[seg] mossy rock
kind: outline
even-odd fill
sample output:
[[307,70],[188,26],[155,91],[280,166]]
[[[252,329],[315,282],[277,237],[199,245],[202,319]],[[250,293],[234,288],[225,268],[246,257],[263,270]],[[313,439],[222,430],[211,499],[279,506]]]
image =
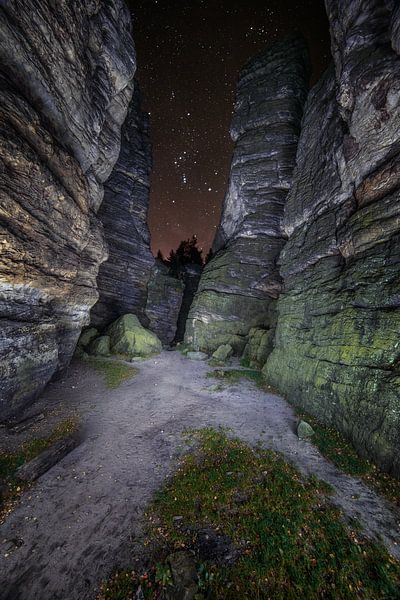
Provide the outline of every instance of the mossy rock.
[[94,356],[108,356],[111,354],[110,349],[110,338],[107,334],[99,337],[92,342],[89,347],[89,353]]
[[161,342],[157,336],[143,327],[136,316],[132,314],[127,314],[122,316],[110,325],[107,332],[110,338],[111,353],[122,355],[129,357],[148,357],[161,352],[162,346]]
[[218,347],[216,351],[212,354],[212,358],[216,361],[224,362],[225,361],[233,354],[233,349],[231,345],[229,344],[223,344]]
[[85,348],[89,346],[94,339],[99,336],[99,332],[96,328],[92,327],[83,331],[79,339],[78,344],[81,348]]
[[248,337],[248,341],[244,350],[242,357],[250,367],[255,368],[263,367],[266,362],[269,355],[273,349],[273,345],[275,330],[271,329],[268,330],[260,328],[251,328]]

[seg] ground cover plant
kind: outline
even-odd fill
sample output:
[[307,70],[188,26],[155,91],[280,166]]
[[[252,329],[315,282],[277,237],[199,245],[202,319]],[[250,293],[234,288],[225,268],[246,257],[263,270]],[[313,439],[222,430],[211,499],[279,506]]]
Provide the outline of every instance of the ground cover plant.
[[148,543],[158,549],[146,571],[139,574],[128,571],[117,574],[103,586],[101,597],[106,600],[123,600],[134,597],[139,587],[143,598],[179,598],[173,591],[175,582],[168,557],[177,553],[188,552],[197,568],[197,598],[225,600],[270,598],[286,600],[302,598],[312,599],[329,598],[340,600],[367,599],[396,599],[400,593],[400,565],[381,546],[365,539],[359,529],[349,529],[329,500],[330,487],[315,478],[303,479],[296,469],[275,452],[258,447],[254,448],[220,430],[206,429],[190,433],[196,448],[186,454],[175,474],[158,494],[148,514],[149,524]]
[[19,497],[29,486],[29,484],[20,480],[16,476],[16,472],[19,467],[33,459],[56,442],[75,432],[78,426],[77,420],[73,418],[69,418],[62,421],[56,426],[51,435],[45,438],[35,438],[26,442],[22,443],[19,449],[12,452],[0,452],[0,479],[2,490],[0,501],[0,522],[2,522],[7,514],[13,509]]
[[103,376],[104,384],[110,389],[114,389],[120,386],[124,382],[134,377],[139,372],[136,368],[114,359],[87,357],[85,362]]
[[[323,456],[332,462],[342,471],[352,476],[362,478],[366,484],[395,504],[400,506],[400,481],[383,472],[376,465],[359,455],[351,443],[347,440],[335,429],[322,424],[315,417],[296,408],[296,412],[299,418],[309,423],[313,428],[315,433],[311,440],[318,448]],[[238,383],[243,378],[253,381],[258,387],[270,393],[280,394],[270,386],[265,381],[260,371],[248,369],[219,369],[208,373],[208,377],[212,377],[230,384]]]

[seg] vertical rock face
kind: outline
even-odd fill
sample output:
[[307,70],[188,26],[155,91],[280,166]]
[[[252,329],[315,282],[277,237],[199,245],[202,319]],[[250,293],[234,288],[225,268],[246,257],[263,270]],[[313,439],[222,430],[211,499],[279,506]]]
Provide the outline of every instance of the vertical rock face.
[[180,313],[184,290],[184,282],[179,279],[170,276],[168,267],[159,260],[156,260],[153,267],[148,285],[148,293],[145,313],[149,321],[149,329],[155,333],[165,346],[173,342],[176,334],[178,318]]
[[182,267],[180,277],[184,285],[184,291],[176,328],[176,332],[174,342],[178,343],[183,341],[185,333],[187,320],[192,303],[199,284],[202,272],[202,266],[195,264],[188,264]]
[[68,363],[83,324],[87,323],[90,309],[97,299],[96,278],[99,264],[107,257],[102,233],[96,213],[102,201],[103,183],[110,174],[119,153],[120,130],[132,92],[135,61],[129,14],[122,0],[79,2],[6,1],[0,6],[0,168],[1,172],[0,199],[1,250],[0,259],[0,311],[2,318],[0,344],[0,415],[4,417],[14,412],[37,395],[55,372]]
[[284,203],[291,183],[301,119],[308,86],[308,57],[304,41],[298,37],[292,37],[271,47],[248,63],[241,74],[238,86],[236,107],[230,134],[236,143],[231,169],[229,187],[225,200],[221,222],[213,247],[216,255],[206,266],[187,322],[185,341],[197,349],[210,352],[222,344],[230,344],[238,353],[243,349],[246,335],[251,327],[271,325],[272,304],[280,292],[281,282],[276,265],[276,259],[284,243],[281,227]]
[[326,4],[331,26],[334,66],[313,89],[307,102],[293,185],[286,204],[284,226],[289,239],[280,259],[285,289],[279,301],[276,346],[264,369],[266,376],[296,403],[342,431],[362,453],[372,457],[385,469],[400,476],[400,277],[400,76],[398,10],[392,10],[395,3],[382,1],[356,2],[329,0]]
[[136,81],[134,92],[127,118],[122,128],[121,147],[118,160],[110,177],[105,184],[104,199],[98,214],[104,228],[104,233],[109,253],[108,260],[101,265],[97,281],[99,294],[99,300],[92,309],[91,316],[92,323],[97,327],[105,326],[123,314],[130,313],[136,314],[144,326],[148,321],[144,312],[147,296],[147,286],[154,261],[150,248],[150,237],[147,222],[150,183],[151,159],[151,148],[149,134],[149,119],[147,113],[142,112],[140,106],[140,92]]

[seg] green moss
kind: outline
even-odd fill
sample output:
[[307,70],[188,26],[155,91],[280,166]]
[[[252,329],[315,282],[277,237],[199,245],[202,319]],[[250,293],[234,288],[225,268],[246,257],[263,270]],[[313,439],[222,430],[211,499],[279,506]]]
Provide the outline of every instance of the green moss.
[[13,508],[19,497],[28,486],[28,484],[17,479],[16,474],[17,469],[37,456],[57,441],[67,436],[76,431],[78,424],[77,420],[73,418],[69,418],[62,421],[57,425],[49,437],[45,438],[36,438],[22,444],[18,450],[13,452],[0,452],[0,481],[4,482],[6,486],[6,492],[0,500],[0,523],[5,517]]
[[124,382],[134,377],[138,373],[137,369],[116,360],[110,359],[101,359],[90,357],[84,361],[102,375],[105,383],[108,388],[113,389],[117,388]]
[[311,441],[317,446],[323,456],[327,458],[337,466],[342,471],[348,474],[356,477],[360,477],[377,492],[383,495],[390,501],[400,506],[400,481],[379,470],[373,463],[359,456],[353,446],[338,431],[333,428],[325,426],[319,422],[316,418],[302,411],[297,411],[299,418],[303,419],[311,424],[315,432]]
[[236,384],[242,379],[246,379],[256,384],[261,389],[269,393],[277,393],[273,387],[266,383],[261,371],[253,369],[217,369],[207,374],[207,377],[222,380],[228,384]]
[[[229,537],[239,556],[234,564],[222,566],[204,556],[198,567],[201,590],[206,598],[214,600],[261,599],[296,600],[300,598],[315,600],[322,598],[345,600],[364,598],[372,600],[397,598],[400,592],[400,564],[389,556],[383,548],[366,540],[358,528],[347,528],[338,510],[331,505],[326,494],[333,491],[314,477],[304,480],[296,469],[276,453],[260,448],[252,448],[239,440],[231,438],[222,430],[206,429],[189,434],[198,449],[186,455],[176,473],[159,493],[149,513],[150,530],[149,541],[159,549],[154,564],[170,552],[184,548],[196,548],[198,529],[206,528]],[[154,566],[146,575],[152,579],[153,598],[165,597],[161,584],[156,582]],[[138,585],[136,580],[124,595],[105,595],[106,600],[124,600],[134,596]],[[181,527],[176,525],[176,515],[180,516]]]

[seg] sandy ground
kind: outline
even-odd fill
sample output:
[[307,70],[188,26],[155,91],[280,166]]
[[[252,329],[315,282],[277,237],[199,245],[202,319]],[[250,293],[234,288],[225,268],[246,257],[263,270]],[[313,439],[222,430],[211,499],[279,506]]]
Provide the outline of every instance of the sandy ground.
[[208,425],[230,427],[243,439],[253,443],[260,441],[266,446],[282,452],[306,474],[314,474],[334,486],[336,491],[333,501],[341,507],[347,516],[357,518],[370,536],[380,536],[392,553],[400,557],[400,516],[360,481],[343,474],[323,458],[312,444],[298,439],[295,433],[296,420],[292,409],[282,398],[262,392],[246,381],[218,392],[206,390],[216,382],[207,378],[208,364],[190,361],[176,352],[164,352],[158,357],[139,364],[139,376],[113,390],[105,389],[101,377],[82,364],[73,364],[64,380],[50,385],[34,411],[51,408],[56,413],[80,413],[84,429],[84,441],[79,447],[49,471],[24,495],[18,508],[7,519],[0,529],[0,600],[83,600],[95,598],[98,584],[115,567],[128,566],[140,548],[141,530],[145,506],[173,468],[182,450],[182,430]]

